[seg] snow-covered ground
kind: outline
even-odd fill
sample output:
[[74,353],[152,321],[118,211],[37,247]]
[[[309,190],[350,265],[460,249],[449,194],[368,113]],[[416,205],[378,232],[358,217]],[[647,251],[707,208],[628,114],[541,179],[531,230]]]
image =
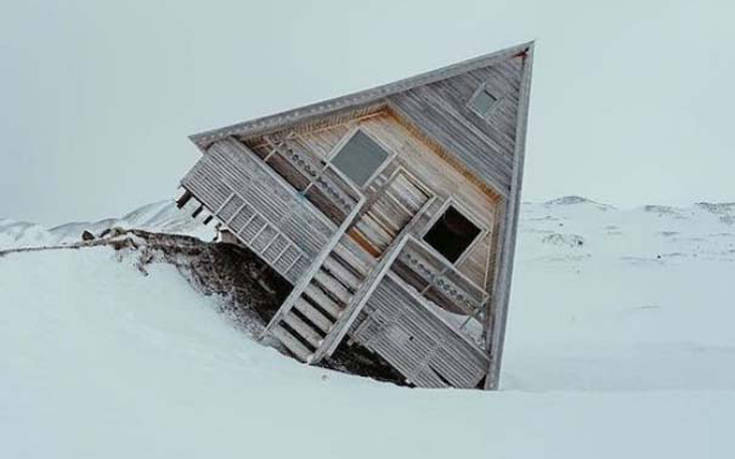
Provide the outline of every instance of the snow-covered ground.
[[586,200],[568,198],[544,204],[527,204],[523,206],[503,372],[503,388],[528,390],[731,390],[735,389],[735,287],[735,203],[716,206],[703,204],[681,209],[658,206],[646,206],[631,210],[618,210]]
[[110,218],[93,222],[73,222],[64,224],[51,228],[46,228],[37,224],[15,220],[8,218],[0,218],[0,250],[25,247],[33,247],[55,245],[62,245],[81,241],[81,235],[85,230],[97,235],[108,229],[114,228],[129,229],[138,229],[176,234],[187,234],[199,237],[205,240],[210,240],[213,235],[212,230],[196,223],[179,211],[170,199],[146,205],[135,210],[120,218]]
[[[551,202],[524,204],[500,392],[413,390],[302,365],[254,342],[218,312],[217,298],[198,295],[171,265],[154,264],[143,277],[131,260],[120,261],[108,247],[6,254],[0,263],[0,457],[345,457],[652,458],[733,457],[732,422],[735,405],[735,334],[731,332],[735,314],[735,205],[696,205],[682,209],[655,207],[620,210],[574,197]],[[86,224],[70,229],[65,239],[32,224],[27,231],[7,219],[0,224],[0,248],[76,241]],[[170,216],[169,225],[187,225],[165,204],[136,213],[148,229],[158,229],[153,209]]]

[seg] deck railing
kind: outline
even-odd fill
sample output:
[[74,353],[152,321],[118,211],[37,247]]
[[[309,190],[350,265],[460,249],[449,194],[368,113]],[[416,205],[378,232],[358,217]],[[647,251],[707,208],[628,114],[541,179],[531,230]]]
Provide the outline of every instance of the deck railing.
[[340,171],[330,163],[322,160],[314,154],[299,141],[298,136],[292,134],[281,139],[268,139],[270,151],[262,159],[272,169],[281,176],[329,218],[337,224],[344,220],[361,198],[361,191]]
[[489,295],[486,291],[462,273],[431,247],[423,241],[413,236],[408,236],[405,244],[391,268],[400,278],[415,289],[423,297],[452,312],[462,314],[472,318],[480,318],[484,311]]

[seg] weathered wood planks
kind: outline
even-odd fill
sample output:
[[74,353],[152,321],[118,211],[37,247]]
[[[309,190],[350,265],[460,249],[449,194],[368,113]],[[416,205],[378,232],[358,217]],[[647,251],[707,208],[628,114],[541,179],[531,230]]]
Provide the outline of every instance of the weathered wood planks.
[[364,319],[351,335],[352,339],[377,352],[405,376],[408,381],[423,387],[441,387],[438,381],[445,385],[467,388],[474,388],[486,374],[489,359],[482,350],[468,340],[464,339],[460,333],[447,323],[407,285],[391,273],[381,279],[377,287],[368,300],[364,310]]
[[[301,361],[316,362],[332,353],[348,331],[366,340],[410,381],[421,387],[475,387],[487,373],[486,388],[497,387],[510,285],[523,161],[532,45],[526,44],[377,88],[193,137],[206,154],[182,181],[183,188],[198,199],[194,217],[201,221],[215,219],[296,286],[267,328]],[[365,184],[355,185],[332,161],[346,139],[359,128],[390,152],[388,159]],[[450,219],[439,220],[448,204],[457,204],[476,217],[471,220],[481,231],[453,264],[443,259],[441,244],[432,240],[433,249],[420,240],[436,220],[447,226]],[[441,317],[444,309],[467,315],[484,323],[485,349],[480,349]],[[470,103],[477,94],[493,101],[492,110]]]

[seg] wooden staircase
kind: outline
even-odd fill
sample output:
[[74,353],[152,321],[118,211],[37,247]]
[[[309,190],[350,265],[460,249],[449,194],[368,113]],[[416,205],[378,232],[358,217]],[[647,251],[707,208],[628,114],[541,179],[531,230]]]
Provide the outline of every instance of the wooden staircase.
[[274,336],[297,358],[303,362],[311,363],[314,355],[323,344],[326,337],[334,331],[335,324],[345,311],[351,300],[366,278],[370,268],[346,248],[342,243],[338,243],[327,255],[305,284],[298,294],[292,294],[284,303],[265,331]]
[[275,336],[295,357],[304,362],[311,363],[315,354],[322,354],[324,350],[325,338],[336,334],[335,325],[371,268],[361,259],[345,246],[350,243],[345,233],[357,217],[365,202],[365,198],[358,190],[359,200],[343,220],[308,268],[301,276],[291,292],[264,330],[263,337],[267,335]]
[[437,199],[433,197],[424,201],[419,209],[399,231],[378,260],[363,250],[367,258],[362,258],[350,249],[356,244],[347,230],[357,218],[364,203],[364,197],[352,211],[281,306],[262,334],[275,336],[297,359],[307,363],[317,363],[334,352],[377,284],[387,271],[407,241],[407,237],[418,223],[419,217]]

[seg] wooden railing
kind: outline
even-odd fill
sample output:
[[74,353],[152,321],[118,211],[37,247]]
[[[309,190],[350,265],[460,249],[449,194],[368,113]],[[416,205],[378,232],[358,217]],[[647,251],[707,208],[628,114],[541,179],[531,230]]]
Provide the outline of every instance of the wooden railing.
[[329,163],[320,159],[300,143],[297,136],[291,135],[279,140],[269,139],[270,152],[263,158],[264,162],[285,179],[298,191],[308,199],[328,217],[336,223],[341,222],[350,212],[361,198],[361,193],[343,173]]
[[365,201],[364,196],[361,196],[357,203],[350,213],[344,220],[340,226],[325,245],[306,271],[298,281],[288,296],[262,333],[261,338],[267,335],[275,325],[277,325],[294,306],[295,302],[304,292],[306,288],[320,269],[327,258],[334,249],[355,217],[356,217]]
[[399,277],[418,291],[420,295],[439,305],[451,311],[473,317],[478,317],[484,310],[489,294],[483,289],[463,274],[430,246],[423,241],[413,236],[408,236],[408,240],[391,268]]
[[437,198],[432,196],[401,230],[391,244],[381,256],[380,261],[373,268],[351,299],[343,313],[337,320],[333,329],[326,337],[311,359],[313,363],[317,363],[322,359],[332,355],[365,305],[378,284],[390,269],[398,256],[402,251],[408,241],[412,238],[411,234],[416,228],[422,216]]

